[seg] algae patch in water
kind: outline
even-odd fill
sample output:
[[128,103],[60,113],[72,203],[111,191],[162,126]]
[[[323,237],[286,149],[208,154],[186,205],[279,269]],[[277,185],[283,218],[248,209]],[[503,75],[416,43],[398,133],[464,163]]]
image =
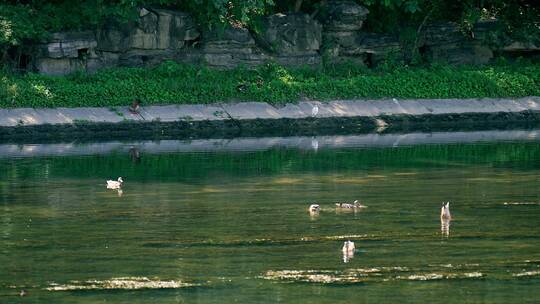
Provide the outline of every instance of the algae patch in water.
[[364,278],[353,275],[351,275],[344,273],[340,273],[332,271],[300,270],[288,270],[274,271],[270,270],[265,273],[261,278],[268,280],[276,280],[292,282],[298,282],[321,283],[325,284],[334,283],[355,283],[362,282]]
[[503,205],[540,205],[540,203],[538,202],[504,202]]
[[[330,284],[347,284],[377,282],[384,282],[396,280],[426,281],[431,280],[466,279],[482,278],[486,275],[478,271],[470,272],[430,273],[410,273],[411,271],[408,267],[380,267],[366,268],[350,269],[342,271],[316,270],[292,270],[268,271],[260,277],[267,280],[283,281],[291,283],[296,282]],[[400,275],[397,273],[405,273],[405,275]]]
[[166,280],[152,279],[145,277],[120,277],[106,280],[71,281],[67,284],[62,284],[52,283],[44,290],[53,291],[64,291],[87,290],[127,290],[150,289],[174,289],[199,286],[201,284],[188,283],[177,280]]
[[540,275],[540,270],[536,270],[538,271],[526,271],[518,273],[514,273],[513,276],[516,277],[526,277]]
[[476,278],[480,278],[484,276],[481,272],[471,272],[467,273],[437,273],[419,274],[415,274],[407,276],[397,276],[396,279],[401,279],[417,281],[439,280],[448,279],[459,279]]

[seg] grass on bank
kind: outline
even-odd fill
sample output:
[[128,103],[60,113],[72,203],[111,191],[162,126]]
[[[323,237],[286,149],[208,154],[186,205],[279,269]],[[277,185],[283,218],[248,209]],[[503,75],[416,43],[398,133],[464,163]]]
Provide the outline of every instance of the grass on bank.
[[500,63],[495,65],[478,67],[472,66],[453,67],[444,65],[434,65],[427,67],[383,67],[373,70],[351,66],[331,66],[318,69],[306,68],[284,68],[270,63],[253,70],[239,68],[227,71],[211,69],[205,67],[166,62],[152,69],[138,68],[117,68],[101,71],[92,75],[77,73],[62,77],[54,77],[35,74],[16,75],[0,71],[0,107],[6,108],[21,107],[61,107],[129,105],[135,98],[141,99],[144,105],[157,104],[197,104],[238,101],[261,101],[277,104],[305,99],[324,100],[362,98],[464,98],[540,96],[540,64],[523,62],[513,63]]

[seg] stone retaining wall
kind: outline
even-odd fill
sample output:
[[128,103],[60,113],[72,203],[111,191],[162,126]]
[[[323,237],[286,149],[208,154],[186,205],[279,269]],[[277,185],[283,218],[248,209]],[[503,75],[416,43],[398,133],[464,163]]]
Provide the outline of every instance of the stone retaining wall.
[[[92,123],[151,122],[167,122],[224,121],[295,119],[313,119],[359,117],[377,118],[403,115],[412,116],[477,113],[507,113],[540,112],[540,97],[528,97],[515,99],[441,99],[407,100],[388,99],[380,100],[344,100],[325,102],[312,101],[280,106],[275,106],[262,102],[249,102],[202,105],[187,105],[143,106],[137,114],[131,113],[127,107],[94,108],[90,107],[72,108],[30,108],[0,109],[0,127],[71,124],[83,122]],[[313,108],[317,107],[318,112],[314,115]]]
[[[375,132],[409,132],[421,130],[439,131],[448,130],[478,130],[487,128],[528,127],[538,127],[540,123],[540,97],[535,97],[515,99],[422,100],[411,100],[335,101],[326,103],[314,102],[303,102],[276,107],[259,102],[230,104],[151,106],[141,108],[139,114],[131,113],[126,107],[108,108],[73,108],[39,109],[24,108],[12,109],[0,109],[0,142],[27,142],[80,140],[143,139],[215,138],[274,136],[341,134],[353,134]],[[319,110],[314,116],[314,107]]]
[[[63,75],[78,71],[94,72],[99,69],[117,66],[153,66],[165,60],[172,60],[185,63],[199,63],[218,68],[232,68],[240,65],[251,67],[271,61],[289,66],[302,65],[319,65],[323,58],[331,62],[352,62],[362,65],[373,66],[388,58],[404,56],[404,48],[398,36],[365,32],[362,28],[363,22],[370,11],[352,1],[335,0],[327,2],[324,15],[314,18],[306,14],[277,14],[264,17],[259,33],[253,33],[243,28],[229,28],[206,31],[198,28],[190,15],[182,12],[152,8],[140,8],[138,20],[126,24],[108,23],[96,31],[54,33],[49,41],[37,46],[38,51],[24,56],[31,59],[27,69],[50,75]],[[513,43],[500,49],[495,50],[486,45],[483,39],[493,27],[492,22],[479,24],[466,36],[455,23],[427,24],[421,34],[415,47],[426,59],[448,62],[454,64],[479,64],[488,62],[493,56],[493,52],[539,51],[540,47]]]

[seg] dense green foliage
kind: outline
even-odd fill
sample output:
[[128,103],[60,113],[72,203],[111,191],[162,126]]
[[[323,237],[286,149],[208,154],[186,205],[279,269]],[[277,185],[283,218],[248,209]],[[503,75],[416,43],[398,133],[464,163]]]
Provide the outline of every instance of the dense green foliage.
[[8,74],[0,75],[0,107],[45,107],[108,106],[127,105],[137,97],[145,104],[177,104],[240,101],[264,101],[272,103],[292,102],[304,99],[324,100],[358,98],[464,98],[487,97],[515,97],[540,95],[540,64],[504,63],[495,66],[475,67],[455,67],[440,65],[419,68],[383,66],[376,70],[370,70],[349,66],[335,66],[318,69],[305,68],[289,69],[269,64],[252,71],[240,68],[230,71],[213,70],[204,67],[166,62],[154,69],[134,68],[118,68],[100,71],[94,75],[76,74],[64,77],[53,77],[34,74],[18,75]]
[[[258,17],[278,12],[303,11],[317,17],[324,14],[324,4],[327,0],[202,0],[115,0],[111,1],[99,0],[0,0],[0,46],[21,45],[25,40],[40,39],[49,32],[63,30],[93,29],[111,18],[124,21],[133,20],[137,17],[136,8],[143,6],[172,8],[188,12],[195,16],[201,26],[208,27],[226,24],[238,25],[251,27],[257,23]],[[416,27],[426,21],[434,21],[445,20],[458,22],[463,25],[465,30],[478,20],[496,18],[500,20],[500,35],[512,36],[521,40],[540,42],[540,10],[533,0],[463,0],[457,1],[433,0],[355,0],[370,10],[366,23],[368,31],[397,31],[404,27]]]

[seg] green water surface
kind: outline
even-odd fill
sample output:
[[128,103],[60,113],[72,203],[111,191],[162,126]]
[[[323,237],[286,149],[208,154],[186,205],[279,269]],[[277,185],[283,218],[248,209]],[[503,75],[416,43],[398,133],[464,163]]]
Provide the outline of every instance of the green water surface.
[[[144,154],[137,160],[119,153],[105,155],[0,159],[0,303],[396,303],[540,303],[540,142],[437,145],[392,148],[303,151],[292,149],[278,149],[255,152]],[[442,201],[450,201],[452,214],[448,235],[441,231],[440,206]],[[357,212],[341,212],[334,207],[334,202],[360,200],[368,207]],[[341,248],[345,239],[356,243],[355,256],[344,262]],[[105,180],[122,176],[125,182],[122,192],[105,189]],[[323,208],[318,216],[310,216],[306,208],[315,201]]]

